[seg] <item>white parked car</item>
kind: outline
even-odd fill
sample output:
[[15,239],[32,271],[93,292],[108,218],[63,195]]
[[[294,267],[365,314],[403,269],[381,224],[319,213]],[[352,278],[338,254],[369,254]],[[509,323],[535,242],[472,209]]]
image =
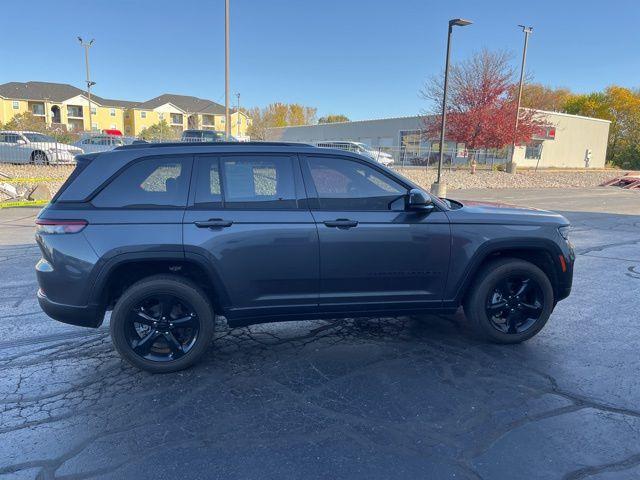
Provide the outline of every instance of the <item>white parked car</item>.
[[91,134],[84,137],[73,145],[83,149],[85,153],[93,153],[111,150],[119,146],[132,144],[135,138],[131,137],[118,136],[106,134]]
[[366,144],[360,142],[344,141],[327,141],[323,142],[318,142],[315,144],[319,147],[340,149],[350,151],[368,156],[379,162],[383,165],[388,166],[393,165],[394,161],[393,156],[383,151],[373,148]]
[[0,162],[7,163],[29,163],[42,165],[62,163],[73,163],[75,155],[84,153],[83,150],[74,146],[58,142],[54,138],[44,134],[36,132],[24,131],[0,131]]

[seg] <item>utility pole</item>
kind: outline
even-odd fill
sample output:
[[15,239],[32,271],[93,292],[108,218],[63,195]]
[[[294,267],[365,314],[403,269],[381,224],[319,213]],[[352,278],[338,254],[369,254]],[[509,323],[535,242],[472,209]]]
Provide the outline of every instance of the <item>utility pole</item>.
[[94,39],[88,42],[84,42],[82,38],[78,36],[78,40],[85,50],[86,79],[87,91],[88,95],[89,111],[89,131],[93,131],[92,114],[91,87],[97,83],[90,81],[89,53],[89,48],[94,44]]
[[454,26],[458,26],[462,27],[472,24],[472,22],[464,19],[457,18],[449,21],[448,26],[448,31],[446,55],[444,79],[444,89],[442,103],[441,122],[440,143],[439,147],[440,149],[436,182],[431,185],[431,193],[437,196],[442,197],[446,196],[446,184],[441,182],[441,172],[444,156],[445,129],[446,125],[446,110],[448,83],[448,79],[450,58],[450,48],[452,32]]
[[237,100],[236,111],[236,136],[239,137],[240,129],[240,93],[236,93]]
[[226,140],[229,140],[230,132],[230,121],[229,98],[229,0],[225,0],[225,134]]
[[525,71],[528,42],[529,36],[533,32],[533,27],[529,26],[519,25],[524,33],[524,45],[522,59],[521,69],[518,92],[514,129],[514,134],[511,151],[511,158],[507,168],[507,173],[515,173],[517,164],[514,161],[517,136],[517,132],[519,120],[519,113],[521,105],[521,99],[522,95]]

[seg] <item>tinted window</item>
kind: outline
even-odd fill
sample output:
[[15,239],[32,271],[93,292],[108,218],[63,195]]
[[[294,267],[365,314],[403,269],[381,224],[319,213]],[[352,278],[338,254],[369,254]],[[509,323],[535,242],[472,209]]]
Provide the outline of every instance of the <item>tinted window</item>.
[[297,208],[295,193],[292,158],[284,156],[268,156],[247,156],[221,157],[221,167],[223,174],[223,187],[225,206],[232,208],[264,209],[281,208]]
[[56,142],[56,140],[52,137],[37,133],[24,133],[23,135],[31,142]]
[[362,163],[341,158],[325,157],[308,157],[308,163],[312,181],[318,196],[319,208],[329,210],[400,210],[404,208],[404,201],[398,201],[408,192],[405,187],[373,168]]
[[187,199],[191,158],[151,158],[136,162],[125,169],[113,180],[93,199],[92,203],[98,207],[185,207]]
[[219,208],[222,204],[222,197],[219,170],[219,161],[217,157],[202,157],[198,159],[198,167],[195,191],[195,202],[197,207],[204,208]]
[[223,141],[224,139],[224,134],[223,134],[219,132],[210,131],[206,131],[208,132],[203,132],[203,137],[204,141]]
[[17,134],[0,134],[0,141],[10,143],[15,143],[18,141],[19,137]]

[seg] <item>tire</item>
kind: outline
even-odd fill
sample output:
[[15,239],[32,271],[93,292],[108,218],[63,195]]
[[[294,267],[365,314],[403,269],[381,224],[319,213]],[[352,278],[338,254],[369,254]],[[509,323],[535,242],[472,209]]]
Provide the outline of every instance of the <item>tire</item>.
[[[464,303],[464,313],[476,332],[485,339],[495,343],[508,344],[520,343],[533,337],[546,325],[555,305],[553,288],[547,275],[537,266],[529,262],[514,258],[503,258],[487,264],[478,274],[471,285]],[[523,287],[527,283],[523,293],[516,295]]]
[[45,152],[39,151],[35,150],[37,151],[32,152],[31,157],[31,163],[35,165],[49,165],[49,160]]
[[[110,331],[113,344],[120,355],[135,367],[153,373],[166,373],[178,371],[189,367],[198,361],[206,352],[211,342],[214,331],[214,312],[208,297],[192,282],[182,277],[171,275],[155,275],[141,280],[127,289],[117,302],[111,316]],[[186,327],[176,327],[171,322],[185,322]],[[176,301],[171,307],[165,308],[171,298]]]

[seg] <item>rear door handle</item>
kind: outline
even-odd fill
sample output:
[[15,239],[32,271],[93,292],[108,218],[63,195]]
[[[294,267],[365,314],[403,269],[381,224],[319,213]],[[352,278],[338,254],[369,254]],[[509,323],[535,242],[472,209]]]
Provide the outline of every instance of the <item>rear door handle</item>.
[[224,228],[229,227],[234,223],[231,221],[229,221],[218,218],[213,218],[215,219],[210,219],[206,221],[197,221],[193,223],[199,228],[211,228],[209,229],[218,228]]
[[358,225],[358,221],[356,221],[348,219],[337,219],[333,221],[326,221],[322,222],[328,227],[347,228],[357,227],[356,226]]

